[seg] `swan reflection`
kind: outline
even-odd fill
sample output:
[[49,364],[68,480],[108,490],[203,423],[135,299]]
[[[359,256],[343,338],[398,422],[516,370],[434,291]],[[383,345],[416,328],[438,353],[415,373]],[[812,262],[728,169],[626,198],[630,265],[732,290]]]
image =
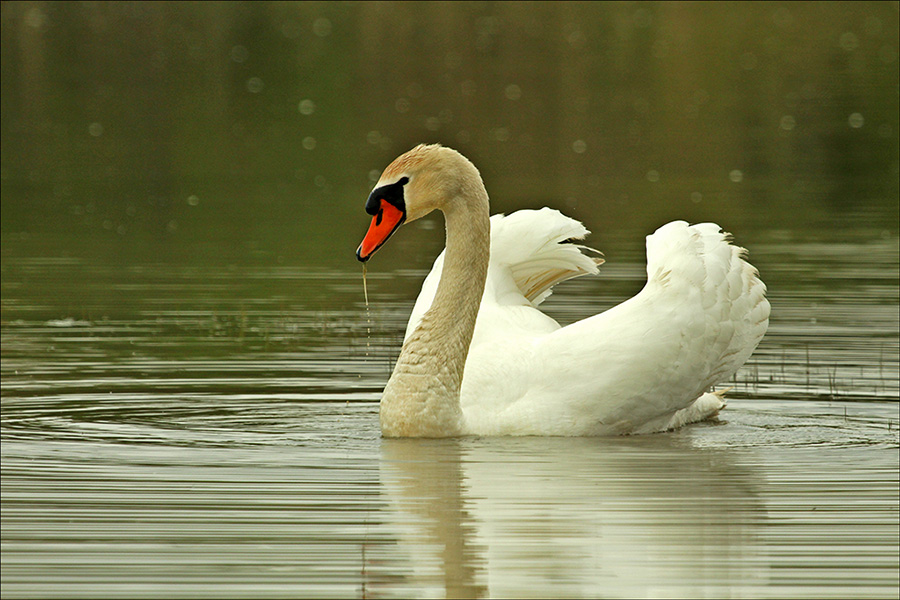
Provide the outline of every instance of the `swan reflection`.
[[[688,434],[611,438],[521,438],[442,440],[382,440],[381,484],[387,505],[385,525],[396,535],[404,562],[402,590],[430,597],[475,597],[572,596],[735,595],[734,581],[751,588],[765,583],[763,549],[756,536],[767,515],[758,496],[759,477],[735,451],[695,448]],[[376,595],[393,595],[390,583],[370,584],[367,588]]]

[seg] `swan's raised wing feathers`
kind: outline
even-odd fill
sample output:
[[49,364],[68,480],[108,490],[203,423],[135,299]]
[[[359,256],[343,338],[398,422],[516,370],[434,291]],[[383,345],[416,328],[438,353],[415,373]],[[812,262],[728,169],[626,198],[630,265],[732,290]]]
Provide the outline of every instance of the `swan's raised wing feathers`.
[[517,286],[528,301],[537,306],[550,295],[553,286],[563,281],[586,274],[597,274],[599,265],[603,263],[598,251],[570,242],[583,239],[589,232],[581,223],[562,214],[558,211],[546,207],[539,210],[521,210],[506,216],[497,214],[491,218],[491,264],[509,268]]
[[[551,294],[553,285],[585,274],[597,274],[603,261],[596,250],[571,242],[585,237],[589,232],[581,223],[564,215],[558,211],[546,207],[539,210],[521,210],[508,215],[497,214],[491,217],[491,252],[489,274],[482,309],[485,303],[537,306]],[[406,331],[406,338],[410,335],[432,303],[443,268],[444,252],[437,258],[423,285],[412,312]]]

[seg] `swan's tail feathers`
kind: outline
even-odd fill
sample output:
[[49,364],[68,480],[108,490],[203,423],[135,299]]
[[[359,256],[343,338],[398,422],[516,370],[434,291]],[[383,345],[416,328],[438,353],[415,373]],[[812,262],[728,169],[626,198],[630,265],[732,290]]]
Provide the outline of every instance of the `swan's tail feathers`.
[[730,378],[751,355],[767,330],[770,308],[766,295],[766,286],[759,278],[757,270],[746,261],[747,251],[730,243],[731,237],[713,222],[690,226],[685,221],[676,221],[663,226],[647,238],[648,286],[657,288],[664,294],[670,291],[691,304],[683,309],[703,317],[702,333],[694,328],[694,356],[707,356],[703,370],[705,374],[700,383],[704,388],[709,388]]
[[521,210],[507,216],[495,215],[491,220],[492,262],[508,267],[522,293],[535,307],[547,298],[556,284],[578,276],[598,273],[598,266],[604,262],[601,252],[574,242],[584,238],[589,232],[580,222],[565,216],[553,209],[545,208],[538,210]]

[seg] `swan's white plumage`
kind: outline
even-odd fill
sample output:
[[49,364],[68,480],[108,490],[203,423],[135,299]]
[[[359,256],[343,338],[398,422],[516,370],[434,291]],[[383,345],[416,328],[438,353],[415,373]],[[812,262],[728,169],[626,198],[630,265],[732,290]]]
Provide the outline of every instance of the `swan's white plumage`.
[[405,220],[412,221],[438,209],[445,215],[447,248],[436,260],[412,312],[404,344],[380,401],[381,432],[387,437],[441,437],[461,435],[595,435],[654,432],[713,416],[724,404],[720,395],[708,390],[732,376],[754,350],[767,329],[769,310],[764,283],[716,224],[668,223],[647,238],[647,283],[636,296],[600,314],[563,327],[537,309],[557,282],[596,271],[601,261],[570,241],[587,235],[584,225],[548,208],[489,218],[489,199],[478,169],[457,151],[436,145],[421,145],[395,159],[385,170],[365,206],[374,219],[356,255],[366,261]]
[[[523,211],[491,217],[491,254],[487,282],[466,364],[460,396],[466,433],[482,435],[593,435],[649,432],[670,429],[715,415],[724,405],[721,396],[704,392],[729,378],[746,361],[766,331],[769,309],[764,286],[754,268],[743,260],[744,249],[733,246],[715,223],[689,225],[682,221],[668,223],[647,238],[647,284],[637,296],[607,311],[563,328],[536,308],[556,283],[581,275],[598,273],[597,262],[567,240],[583,238],[588,232],[582,224],[546,207],[539,211]],[[408,324],[407,337],[430,306],[443,266],[443,252],[426,278]]]
[[[554,284],[585,274],[597,274],[601,259],[588,256],[582,250],[595,255],[599,252],[565,241],[582,239],[590,232],[579,222],[563,215],[558,211],[546,207],[539,210],[521,210],[509,215],[495,215],[490,218],[491,229],[490,262],[486,293],[499,305],[518,305],[524,303],[536,307],[550,295]],[[408,322],[405,338],[409,336],[432,303],[443,268],[444,251],[437,258],[424,282]]]

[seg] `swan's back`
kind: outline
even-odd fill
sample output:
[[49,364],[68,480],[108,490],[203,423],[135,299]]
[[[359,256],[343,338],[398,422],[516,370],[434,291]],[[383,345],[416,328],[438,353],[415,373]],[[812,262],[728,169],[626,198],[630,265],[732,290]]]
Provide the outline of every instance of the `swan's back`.
[[[469,433],[488,435],[525,433],[543,435],[590,435],[655,431],[666,428],[677,412],[687,408],[709,388],[730,378],[752,353],[767,329],[769,310],[764,287],[755,269],[743,259],[745,251],[728,243],[728,236],[712,223],[690,226],[681,220],[663,226],[647,238],[647,283],[639,294],[610,310],[562,328],[536,329],[531,337],[520,328],[511,336],[500,335],[500,328],[483,327],[491,334],[479,336],[478,330],[467,361],[461,399]],[[491,305],[490,310],[502,317],[502,307]]]

